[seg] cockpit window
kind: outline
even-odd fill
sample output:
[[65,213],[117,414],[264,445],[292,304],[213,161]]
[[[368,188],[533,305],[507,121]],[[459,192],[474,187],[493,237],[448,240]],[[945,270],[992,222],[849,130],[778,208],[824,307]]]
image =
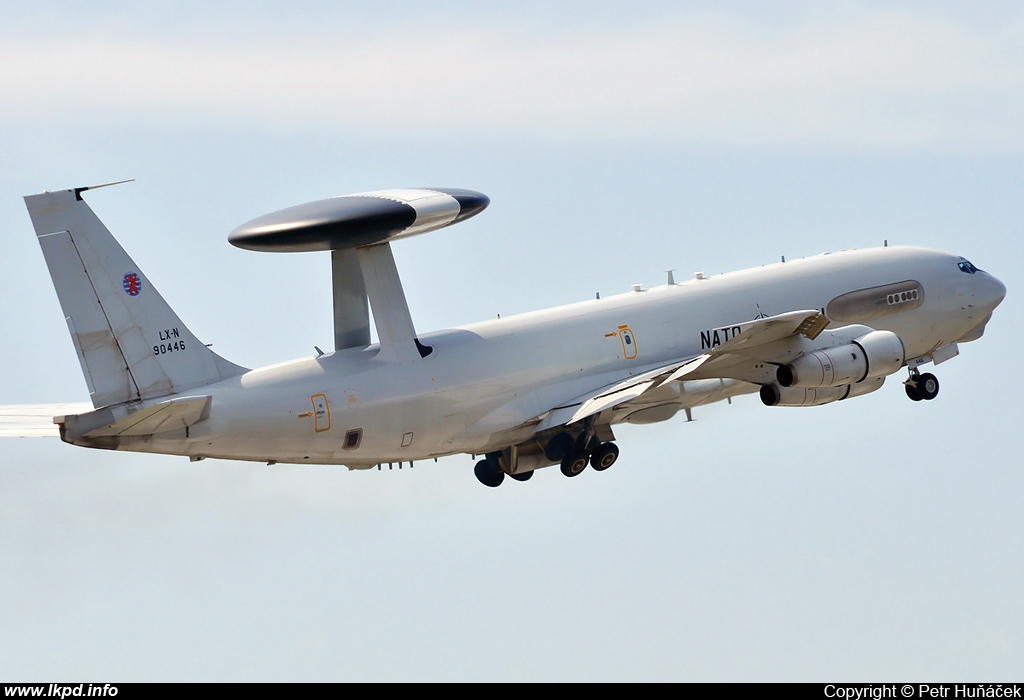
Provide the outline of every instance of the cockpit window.
[[964,272],[970,274],[974,274],[979,271],[971,262],[965,260],[958,263],[959,269]]

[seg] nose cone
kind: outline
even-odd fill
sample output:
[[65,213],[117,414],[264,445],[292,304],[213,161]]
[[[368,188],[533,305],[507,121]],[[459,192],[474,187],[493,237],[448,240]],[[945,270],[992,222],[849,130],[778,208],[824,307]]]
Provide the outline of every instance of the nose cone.
[[985,287],[984,294],[986,307],[991,311],[995,309],[1003,300],[1006,294],[1006,287],[1002,282],[993,276],[986,273]]

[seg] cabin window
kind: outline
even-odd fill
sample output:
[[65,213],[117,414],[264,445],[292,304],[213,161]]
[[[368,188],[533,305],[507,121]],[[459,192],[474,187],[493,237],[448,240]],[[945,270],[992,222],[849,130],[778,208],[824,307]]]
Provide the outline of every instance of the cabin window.
[[360,428],[347,431],[344,438],[343,447],[344,450],[354,450],[360,446],[363,430]]

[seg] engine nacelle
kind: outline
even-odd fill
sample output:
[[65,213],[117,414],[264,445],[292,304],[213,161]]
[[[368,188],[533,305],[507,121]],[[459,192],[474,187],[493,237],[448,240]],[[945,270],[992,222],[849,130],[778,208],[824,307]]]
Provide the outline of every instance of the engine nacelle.
[[864,380],[855,384],[849,386],[849,392],[840,400],[843,400],[871,393],[881,388],[885,381],[884,376]]
[[784,387],[774,384],[762,385],[759,393],[762,401],[766,406],[814,406],[826,404],[843,398],[848,391],[848,386],[841,387],[799,388]]
[[883,385],[886,377],[877,377],[846,386],[809,388],[797,387],[782,387],[776,384],[763,385],[760,390],[760,396],[763,403],[768,406],[816,406],[867,394],[877,390]]
[[777,380],[780,387],[827,388],[841,387],[892,374],[901,368],[905,360],[905,351],[900,337],[890,331],[881,330],[868,333],[846,344],[809,353],[786,365],[780,366],[777,371]]

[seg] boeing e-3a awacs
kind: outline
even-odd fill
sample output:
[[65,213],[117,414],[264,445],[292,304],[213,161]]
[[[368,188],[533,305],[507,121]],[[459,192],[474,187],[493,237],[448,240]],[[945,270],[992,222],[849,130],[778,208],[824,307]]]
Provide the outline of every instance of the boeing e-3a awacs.
[[[394,241],[459,222],[484,210],[490,199],[475,191],[456,189],[405,189],[371,192],[308,203],[263,216],[237,228],[228,238],[238,247],[261,251],[332,251],[335,351],[250,371],[219,356],[191,333],[81,197],[88,187],[30,195],[25,200],[84,373],[94,409],[52,417],[63,441],[85,447],[265,462],[335,464],[361,469],[462,453],[482,456],[474,471],[483,485],[498,486],[506,476],[525,481],[539,468],[557,464],[566,476],[609,468],[619,456],[612,429],[618,423],[656,423],[699,405],[755,391],[767,406],[813,406],[868,394],[906,367],[905,391],[912,400],[932,400],[938,392],[938,379],[918,368],[957,356],[959,343],[978,339],[1005,292],[1004,284],[963,257],[919,248],[893,247],[846,251],[680,282],[618,295],[425,334],[415,331],[392,253]],[[370,307],[379,342],[371,343]]]

